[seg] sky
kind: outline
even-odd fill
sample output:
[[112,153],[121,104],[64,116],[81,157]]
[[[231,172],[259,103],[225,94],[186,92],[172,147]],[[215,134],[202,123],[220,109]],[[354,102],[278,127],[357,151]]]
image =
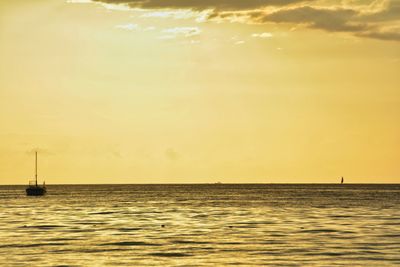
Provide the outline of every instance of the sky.
[[39,152],[39,182],[46,180],[46,184],[109,183],[338,183],[342,175],[348,183],[400,183],[400,0],[308,0],[213,0],[47,0],[19,1],[5,0],[0,2],[0,184],[27,184],[34,176],[34,150]]

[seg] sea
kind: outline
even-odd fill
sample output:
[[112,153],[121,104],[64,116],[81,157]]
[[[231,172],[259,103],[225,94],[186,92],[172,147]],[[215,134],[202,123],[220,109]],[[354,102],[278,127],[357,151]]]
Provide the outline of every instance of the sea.
[[48,195],[40,197],[29,197],[25,195],[25,186],[0,186],[0,266],[400,266],[400,184],[175,184],[127,185],[48,185]]

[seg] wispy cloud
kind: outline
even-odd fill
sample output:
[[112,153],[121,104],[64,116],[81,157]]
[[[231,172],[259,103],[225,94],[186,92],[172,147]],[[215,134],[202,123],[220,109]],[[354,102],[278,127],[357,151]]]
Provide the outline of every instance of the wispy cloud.
[[182,19],[193,19],[197,22],[202,22],[206,21],[211,12],[212,11],[200,11],[202,12],[185,9],[186,10],[160,10],[156,11],[148,12],[142,15],[141,16],[141,17],[146,18],[163,18]]
[[241,10],[262,8],[266,6],[283,6],[292,4],[297,3],[303,2],[306,0],[216,0],[212,1],[208,0],[191,0],[187,1],[183,0],[93,0],[99,2],[103,2],[113,4],[126,4],[133,8],[160,9],[181,9],[204,10],[208,9],[229,10]]
[[65,2],[70,3],[90,3],[93,1],[89,0],[68,0]]
[[128,5],[124,4],[116,4],[106,3],[102,3],[102,6],[108,10],[113,11],[130,11],[131,9]]
[[245,41],[241,40],[237,41],[233,44],[237,45],[241,45],[245,43]]
[[192,18],[193,16],[192,12],[188,10],[180,10],[172,11],[168,10],[170,11],[160,11],[148,12],[142,15],[141,17],[148,17],[165,18],[184,19]]
[[130,30],[130,31],[134,30],[138,30],[140,28],[138,24],[128,23],[129,24],[124,24],[115,26],[116,28],[126,30]]
[[197,27],[175,27],[173,28],[169,28],[162,31],[163,34],[165,34],[159,37],[162,39],[170,39],[180,37],[192,37],[200,34],[202,30]]
[[255,33],[251,35],[252,37],[259,38],[272,38],[273,36],[273,34],[268,32],[264,32],[262,33]]

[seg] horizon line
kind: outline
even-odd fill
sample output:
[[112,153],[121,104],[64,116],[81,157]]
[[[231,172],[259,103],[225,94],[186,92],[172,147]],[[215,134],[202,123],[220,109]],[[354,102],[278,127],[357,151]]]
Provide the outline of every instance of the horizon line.
[[[61,185],[217,185],[221,184],[236,185],[234,184],[241,185],[241,184],[256,185],[276,184],[278,185],[291,184],[298,185],[303,184],[326,185],[352,185],[356,184],[365,185],[371,184],[392,185],[400,185],[400,182],[394,182],[396,183],[388,182],[370,182],[366,183],[358,182],[346,183],[342,184],[338,182],[336,183],[330,182],[332,183],[324,182],[298,182],[300,183],[292,182],[288,182],[284,183],[274,182],[265,183],[255,182],[244,183],[224,182],[210,182],[206,183],[66,183],[46,184],[46,186]],[[0,186],[21,186],[27,184],[0,184]]]

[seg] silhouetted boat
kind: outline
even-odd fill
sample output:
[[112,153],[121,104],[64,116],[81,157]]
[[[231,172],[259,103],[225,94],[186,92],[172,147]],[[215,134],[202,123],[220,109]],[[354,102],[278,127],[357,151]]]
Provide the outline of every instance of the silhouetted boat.
[[37,182],[37,150],[35,153],[35,181],[29,181],[29,185],[27,189],[26,187],[26,194],[29,196],[40,196],[45,195],[47,191],[46,189],[45,182],[43,182],[43,186],[39,186]]

